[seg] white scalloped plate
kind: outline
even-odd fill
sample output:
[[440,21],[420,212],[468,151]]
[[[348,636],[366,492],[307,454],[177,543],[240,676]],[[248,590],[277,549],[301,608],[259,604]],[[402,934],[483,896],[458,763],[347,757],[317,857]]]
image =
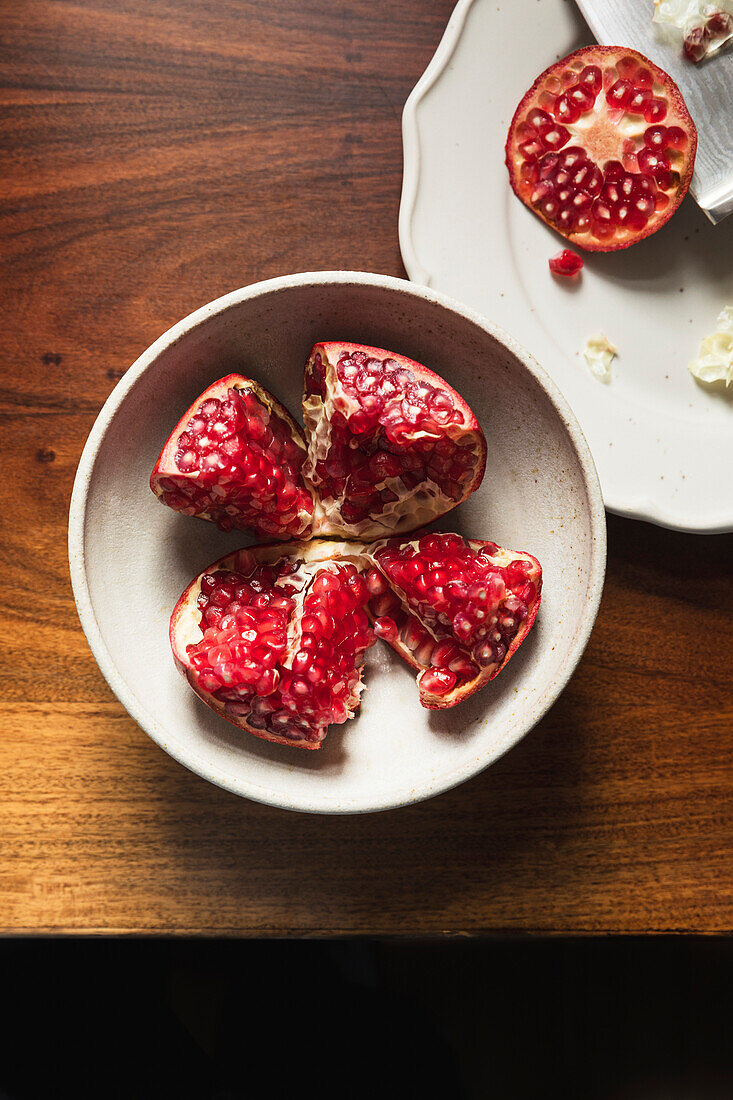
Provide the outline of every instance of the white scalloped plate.
[[[547,262],[563,242],[512,194],[503,157],[508,125],[518,101],[545,66],[593,40],[574,3],[557,0],[459,0],[435,56],[405,104],[403,122],[405,166],[399,228],[402,256],[411,279],[462,300],[510,331],[539,360],[569,400],[588,438],[599,472],[606,506],[612,511],[689,532],[733,531],[733,392],[703,387],[686,370],[703,337],[714,330],[718,312],[733,301],[733,218],[714,228],[689,195],[668,225],[646,241],[620,253],[584,254],[585,266],[577,287],[554,279]],[[619,349],[609,385],[591,377],[581,353],[587,337],[601,330]]]

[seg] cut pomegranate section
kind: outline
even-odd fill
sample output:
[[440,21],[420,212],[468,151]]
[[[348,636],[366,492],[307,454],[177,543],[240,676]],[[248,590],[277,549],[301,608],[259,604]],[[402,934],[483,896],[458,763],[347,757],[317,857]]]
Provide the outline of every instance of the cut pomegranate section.
[[301,430],[281,403],[255,382],[238,375],[231,375],[212,384],[186,412],[165,445],[151,476],[151,488],[162,501],[177,511],[216,522],[223,530],[249,529],[261,535],[283,539],[310,535],[313,500],[300,475],[307,453]]
[[375,544],[367,551],[375,566],[364,575],[375,633],[389,643],[411,666],[421,671],[417,680],[422,705],[432,710],[453,706],[497,676],[530,631],[541,600],[542,572],[539,562],[529,554],[504,549],[489,541],[465,539],[456,534],[433,533],[410,539],[394,539]]
[[309,455],[303,473],[317,495],[314,522],[314,533],[363,538],[376,538],[416,529],[455,507],[479,486],[486,465],[486,441],[469,406],[446,382],[421,364],[386,350],[349,343],[316,343],[307,362],[303,408]]
[[374,639],[365,608],[369,593],[361,573],[369,564],[360,545],[313,540],[309,542],[257,547],[239,551],[222,558],[194,580],[180,598],[171,617],[170,636],[175,662],[197,694],[223,718],[263,739],[308,749],[318,749],[330,724],[344,723],[358,710],[364,654]]
[[697,142],[696,129],[676,83],[666,73],[642,55],[625,47],[591,46],[579,50],[549,67],[540,75],[517,107],[509,131],[505,157],[515,194],[547,224],[576,245],[593,252],[626,248],[659,229],[672,216],[688,189],[694,165]]

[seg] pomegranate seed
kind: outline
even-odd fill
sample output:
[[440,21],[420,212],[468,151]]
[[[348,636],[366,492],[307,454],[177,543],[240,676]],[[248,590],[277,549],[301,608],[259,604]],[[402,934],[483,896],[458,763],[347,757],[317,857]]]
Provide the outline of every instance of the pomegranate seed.
[[[565,92],[557,97],[554,107],[554,112],[557,119],[561,122],[567,125],[571,125],[577,122],[583,112],[581,107],[572,101],[569,95]],[[563,143],[559,142],[553,145],[543,143],[544,148],[556,148]],[[569,133],[564,126],[558,128],[565,131],[569,138]]]
[[394,620],[386,617],[381,617],[374,620],[374,630],[376,635],[386,641],[395,641],[398,635],[398,629]]
[[373,614],[376,618],[387,616],[399,606],[399,601],[396,595],[390,591],[386,591],[383,595],[376,597],[372,597],[370,601],[370,608]]
[[424,640],[414,651],[414,657],[418,664],[425,666],[431,665],[432,657],[435,647],[435,641],[431,636],[427,635]]
[[555,274],[566,277],[571,277],[577,274],[583,267],[583,259],[575,253],[567,249],[564,249],[550,259],[549,264],[550,270]]
[[733,16],[727,13],[720,11],[714,11],[708,18],[706,22],[706,29],[708,34],[713,37],[718,37],[730,34],[733,29]]
[[701,60],[705,54],[707,35],[704,27],[694,27],[687,32],[684,38],[684,52],[690,59],[696,62]]
[[198,683],[205,691],[214,692],[222,686],[220,681],[211,668],[204,668],[199,674],[198,679]]
[[668,110],[667,103],[661,98],[652,97],[643,107],[643,114],[646,121],[652,123],[656,123],[660,122],[667,116]]
[[666,147],[680,150],[685,148],[689,143],[688,135],[678,126],[674,126],[666,128],[665,139]]
[[301,673],[307,671],[311,664],[313,659],[312,653],[307,650],[300,649],[295,655],[293,659],[293,670],[298,673]]
[[584,67],[580,74],[578,82],[583,87],[592,92],[595,97],[602,87],[602,76],[601,69],[595,65],[590,65]]
[[542,125],[552,123],[552,118],[546,111],[536,108],[534,108],[528,112],[526,119],[527,124],[530,128],[537,129]]
[[606,93],[606,99],[609,106],[619,109],[626,109],[629,105],[634,94],[634,89],[629,80],[619,79],[610,87]]
[[439,643],[434,649],[431,656],[431,664],[436,667],[449,667],[451,662],[459,657],[459,650],[457,646],[454,642],[448,640]]
[[447,694],[455,685],[457,679],[456,674],[446,669],[428,669],[422,673],[419,679],[419,685],[421,690],[429,694],[440,696]]
[[477,675],[479,670],[472,660],[462,653],[449,662],[448,668],[463,680],[472,679]]

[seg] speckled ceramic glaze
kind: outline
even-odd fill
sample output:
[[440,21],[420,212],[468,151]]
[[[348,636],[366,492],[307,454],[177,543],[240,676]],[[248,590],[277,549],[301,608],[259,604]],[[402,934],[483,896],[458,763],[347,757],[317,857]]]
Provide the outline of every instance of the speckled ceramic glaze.
[[[560,694],[584,650],[598,609],[605,567],[605,520],[597,476],[588,448],[569,407],[541,368],[511,337],[468,309],[435,292],[386,276],[349,272],[295,274],[237,290],[201,308],[169,330],[140,357],[113,391],[93,428],[79,465],[71,505],[69,541],[71,575],[81,622],[101,671],[131,716],[169,754],[206,779],[240,795],[285,808],[315,812],[366,812],[403,805],[442,792],[484,769],[526,734]],[[430,713],[420,707],[413,672],[382,643],[368,653],[362,710],[356,720],[331,730],[322,749],[314,754],[262,742],[221,720],[198,699],[175,670],[168,643],[168,619],[179,594],[198,571],[248,539],[235,532],[227,535],[208,523],[175,514],[155,500],[147,481],[159,450],[183,411],[210,382],[234,370],[254,377],[297,414],[307,353],[315,341],[341,339],[381,346],[419,360],[446,378],[469,402],[487,435],[489,457],[483,486],[439,526],[535,554],[544,567],[543,601],[534,629],[505,671],[482,691],[454,709]]]

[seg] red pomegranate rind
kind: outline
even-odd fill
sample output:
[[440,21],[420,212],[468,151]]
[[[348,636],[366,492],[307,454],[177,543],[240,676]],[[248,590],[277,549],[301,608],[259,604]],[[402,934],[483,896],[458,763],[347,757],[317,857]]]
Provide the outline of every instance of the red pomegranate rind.
[[385,640],[413,667],[419,670],[418,684],[422,706],[432,710],[454,706],[499,674],[525,639],[535,619],[541,601],[542,571],[538,560],[528,553],[506,550],[489,541],[467,540],[456,534],[432,533],[415,538],[390,540],[370,546],[369,555],[376,567],[364,574],[370,595],[369,610],[377,635]]
[[260,738],[282,744],[312,750],[319,748],[330,724],[344,723],[358,711],[364,655],[374,640],[365,607],[369,595],[360,573],[368,563],[359,545],[312,541],[243,549],[219,560],[190,584],[176,605],[170,623],[170,641],[176,663],[200,698],[225,719]]
[[544,222],[574,244],[592,252],[624,249],[658,230],[673,214],[687,191],[693,171],[697,142],[696,128],[678,88],[670,76],[639,53],[628,48],[596,45],[579,50],[543,71],[519,104],[511,122],[506,147],[506,161],[513,190]]
[[465,401],[441,378],[417,362],[383,349],[348,343],[316,343],[306,366],[303,407],[309,455],[303,472],[319,498],[313,524],[315,533],[374,539],[421,527],[466,499],[480,484],[486,464],[486,442],[477,421]]
[[549,266],[552,273],[566,278],[571,278],[579,273],[584,266],[582,258],[572,251],[564,248],[561,252],[550,258],[549,262]]
[[240,375],[231,375],[212,384],[186,412],[165,445],[151,476],[151,488],[165,504],[177,511],[215,522],[222,530],[241,529],[281,540],[309,535],[314,502],[300,475],[307,453],[300,428],[280,403],[258,384]]

